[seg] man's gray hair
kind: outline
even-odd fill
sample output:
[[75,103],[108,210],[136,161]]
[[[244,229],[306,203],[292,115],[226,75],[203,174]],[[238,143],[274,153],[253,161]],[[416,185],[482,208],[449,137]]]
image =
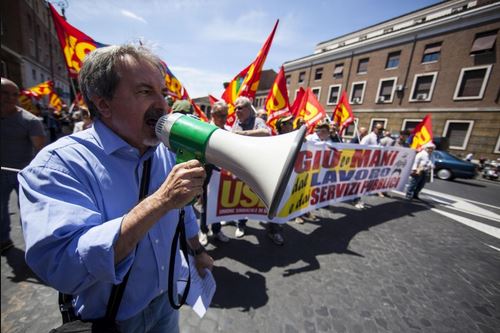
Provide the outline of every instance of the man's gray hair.
[[211,110],[211,114],[217,113],[223,111],[224,111],[226,114],[228,110],[228,106],[226,102],[222,100],[219,100],[213,104],[213,106]]
[[234,104],[242,104],[242,106],[249,106],[249,108],[252,104],[251,100],[247,97],[245,96],[241,96],[236,99]]
[[135,59],[148,62],[159,70],[164,77],[165,71],[165,66],[163,62],[147,48],[140,46],[126,44],[128,45],[114,45],[96,49],[86,56],[79,74],[79,85],[84,100],[93,116],[99,117],[99,111],[90,98],[97,96],[108,99],[112,99],[120,80],[119,66],[123,63],[125,57],[129,56]]

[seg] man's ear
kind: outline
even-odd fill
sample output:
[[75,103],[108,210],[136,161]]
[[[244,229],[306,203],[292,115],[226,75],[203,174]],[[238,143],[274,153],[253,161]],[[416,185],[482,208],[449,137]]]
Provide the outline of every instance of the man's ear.
[[107,118],[111,117],[111,111],[110,107],[109,102],[108,100],[102,97],[97,96],[90,99],[92,100],[92,101],[98,110],[102,118]]

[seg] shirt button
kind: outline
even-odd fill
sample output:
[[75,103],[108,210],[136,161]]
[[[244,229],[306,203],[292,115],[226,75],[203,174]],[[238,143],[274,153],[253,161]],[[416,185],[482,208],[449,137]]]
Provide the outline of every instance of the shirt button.
[[164,266],[162,264],[161,268],[162,272],[164,270]]
[[156,238],[155,243],[158,244],[159,242],[158,238],[157,240]]
[[161,295],[164,291],[162,288],[160,291],[160,293]]

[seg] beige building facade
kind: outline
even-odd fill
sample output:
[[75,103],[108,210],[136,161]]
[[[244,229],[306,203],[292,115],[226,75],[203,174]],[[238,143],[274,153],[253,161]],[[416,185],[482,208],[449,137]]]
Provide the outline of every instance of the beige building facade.
[[[472,152],[475,158],[500,158],[500,80],[498,32],[500,28],[500,1],[489,1],[454,0],[443,2],[319,44],[311,55],[284,63],[291,104],[299,88],[311,87],[330,116],[342,91],[346,91],[359,126],[371,127],[378,122],[382,122],[385,128],[395,133],[407,129],[412,129],[427,113],[432,115],[434,137],[447,137],[450,151],[460,157]],[[350,126],[345,136],[352,137],[354,133],[354,126]]]

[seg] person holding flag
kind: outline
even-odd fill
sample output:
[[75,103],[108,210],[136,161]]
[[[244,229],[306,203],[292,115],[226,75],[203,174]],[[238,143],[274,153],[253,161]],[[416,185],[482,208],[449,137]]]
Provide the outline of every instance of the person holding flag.
[[426,143],[432,142],[433,138],[432,125],[431,115],[427,114],[424,118],[413,130],[408,138],[409,147],[420,151]]
[[432,141],[428,142],[422,146],[422,150],[416,154],[411,173],[410,177],[411,177],[407,190],[406,195],[406,199],[410,200],[414,199],[421,200],[418,195],[425,185],[427,177],[427,173],[433,169],[434,165],[431,158],[433,152],[436,147]]
[[229,104],[229,110],[227,124],[232,127],[236,120],[235,111],[236,113],[236,102],[237,98],[243,96],[252,99],[255,97],[259,84],[263,66],[271,46],[279,21],[277,20],[271,33],[266,40],[254,61],[233,78],[233,79],[227,86],[221,97],[223,99]]

